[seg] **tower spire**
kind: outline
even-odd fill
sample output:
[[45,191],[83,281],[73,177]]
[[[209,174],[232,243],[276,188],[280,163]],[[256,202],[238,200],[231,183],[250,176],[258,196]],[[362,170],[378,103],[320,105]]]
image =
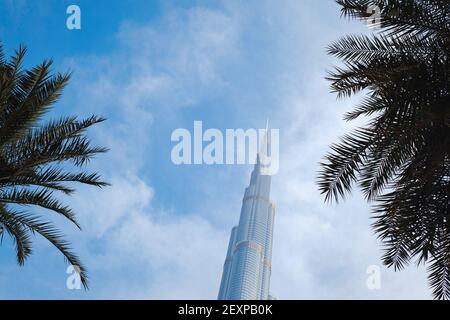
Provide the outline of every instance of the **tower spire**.
[[266,123],[266,127],[263,131],[263,135],[261,139],[261,142],[259,147],[259,151],[257,157],[257,164],[261,173],[261,174],[268,175],[269,173],[268,167],[270,163],[270,159],[268,155],[269,154],[270,144],[270,140],[268,136],[269,132],[269,120],[267,117]]
[[270,192],[271,176],[266,174],[269,142],[268,136],[269,124],[267,119],[266,128],[262,137],[255,167],[252,173],[250,184],[245,191],[240,218],[238,226],[234,227],[231,234],[226,259],[224,264],[221,284],[218,299],[223,300],[269,300],[269,292],[271,269],[273,226],[275,211],[274,205],[270,200]]

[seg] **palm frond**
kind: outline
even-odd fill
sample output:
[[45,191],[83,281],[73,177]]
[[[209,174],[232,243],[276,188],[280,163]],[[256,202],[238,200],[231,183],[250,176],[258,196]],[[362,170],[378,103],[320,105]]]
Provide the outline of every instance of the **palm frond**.
[[8,142],[15,137],[19,137],[23,134],[47,112],[52,104],[59,98],[61,92],[68,82],[70,78],[70,74],[58,74],[54,76],[50,76],[50,69],[53,62],[49,60],[44,62],[31,70],[24,73],[15,87],[15,93],[7,107],[0,115],[1,126],[0,129],[0,146]]
[[40,207],[57,213],[80,228],[73,211],[56,196],[56,192],[62,192],[69,195],[75,191],[72,183],[78,183],[101,187],[109,185],[101,179],[100,174],[80,171],[73,172],[73,167],[81,168],[97,155],[106,152],[107,148],[92,145],[91,141],[86,134],[86,130],[92,126],[104,122],[104,118],[93,116],[80,120],[76,117],[65,117],[43,123],[42,119],[58,99],[70,78],[70,73],[61,73],[53,74],[51,69],[52,61],[48,60],[28,70],[24,70],[23,65],[26,49],[21,46],[8,61],[5,60],[3,49],[0,42],[0,240],[8,234],[14,241],[18,264],[22,265],[31,253],[31,235],[37,233],[41,235],[56,247],[80,274],[83,285],[87,288],[87,271],[78,258],[71,250],[68,242],[62,238],[62,233],[51,224],[51,218],[46,220],[31,213],[16,211],[17,208],[27,208]]
[[344,136],[339,144],[335,144],[331,146],[333,153],[329,153],[325,158],[326,162],[321,163],[322,169],[318,182],[321,193],[325,194],[326,201],[338,200],[339,196],[344,197],[346,193],[351,191],[352,183],[356,181],[357,177],[355,173],[359,171],[359,167],[364,161],[366,149],[372,144],[371,136],[371,132],[364,129],[358,129],[351,135]]
[[60,214],[65,217],[72,222],[79,228],[80,227],[76,220],[75,216],[71,209],[67,206],[62,205],[57,199],[55,199],[53,194],[51,191],[44,189],[37,189],[33,190],[25,189],[20,189],[16,187],[15,188],[11,188],[5,191],[0,191],[0,204],[4,204],[31,205],[35,205],[55,212]]
[[338,0],[344,16],[364,20],[370,17],[375,6],[380,9],[379,32],[371,37],[365,36],[349,35],[331,44],[328,53],[342,60],[344,64],[329,74],[328,79],[331,83],[331,90],[341,97],[348,97],[358,93],[365,93],[365,98],[355,109],[345,114],[344,119],[348,121],[364,116],[369,118],[368,124],[359,131],[347,135],[337,144],[333,145],[321,168],[318,180],[319,189],[327,201],[343,198],[357,185],[369,201],[373,202],[374,221],[373,227],[384,248],[383,264],[398,270],[402,269],[414,258],[418,264],[428,264],[428,274],[434,297],[438,299],[450,299],[450,67],[450,2],[446,0]]
[[2,232],[0,236],[3,237],[3,229],[11,236],[14,241],[16,250],[17,261],[19,265],[24,265],[26,258],[32,253],[31,246],[31,241],[28,233],[26,228],[24,228],[21,224],[16,222],[12,217],[14,213],[12,213],[6,208],[0,204],[0,225],[2,228]]
[[39,234],[49,241],[51,243],[60,251],[70,264],[77,267],[75,270],[79,270],[80,279],[84,287],[88,289],[88,279],[86,269],[77,256],[71,250],[69,242],[63,239],[62,233],[49,222],[44,221],[40,218],[25,212],[16,212],[12,213],[6,213],[5,215],[12,224],[19,225],[23,228],[26,227],[30,232]]

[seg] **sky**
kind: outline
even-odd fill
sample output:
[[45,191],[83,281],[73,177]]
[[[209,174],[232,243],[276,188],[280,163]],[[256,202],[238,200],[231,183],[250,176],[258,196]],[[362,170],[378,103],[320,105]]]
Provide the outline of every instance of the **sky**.
[[[5,238],[0,247],[0,299],[216,299],[230,230],[238,221],[243,194],[252,170],[251,165],[175,165],[171,160],[171,133],[178,128],[193,130],[194,120],[201,120],[205,129],[264,128],[268,118],[271,128],[280,129],[280,170],[272,179],[272,200],[276,204],[271,293],[279,299],[430,299],[425,267],[412,265],[398,273],[381,265],[382,249],[371,229],[370,207],[357,190],[341,204],[326,204],[316,185],[319,163],[333,141],[359,123],[344,123],[342,116],[359,98],[339,100],[330,91],[325,76],[338,62],[326,54],[326,46],[347,33],[372,33],[364,23],[342,18],[335,1],[299,0],[204,1],[140,0],[128,1],[0,0],[0,39],[8,56],[22,43],[28,47],[26,66],[30,67],[48,58],[54,59],[54,71],[73,71],[72,81],[48,118],[72,114],[84,117],[95,114],[107,117],[107,121],[90,129],[89,135],[95,143],[109,147],[111,151],[89,163],[89,169],[99,171],[113,186],[103,189],[80,186],[74,196],[62,199],[75,209],[83,231],[47,212],[66,235],[89,270],[90,290],[67,288],[67,265],[59,252],[40,237],[35,238],[33,254],[22,267],[17,266],[12,242]],[[77,4],[81,10],[81,30],[69,30],[66,26],[67,6]],[[380,269],[380,289],[367,287],[368,269]]]

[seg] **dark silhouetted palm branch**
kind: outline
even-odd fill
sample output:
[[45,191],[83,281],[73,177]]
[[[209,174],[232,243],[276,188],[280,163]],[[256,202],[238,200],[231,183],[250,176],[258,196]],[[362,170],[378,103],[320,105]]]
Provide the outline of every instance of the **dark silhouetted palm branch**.
[[97,173],[77,172],[73,174],[65,163],[72,163],[74,168],[81,168],[95,155],[106,151],[106,148],[94,147],[84,133],[87,128],[105,120],[95,116],[80,121],[75,117],[68,117],[42,124],[41,119],[57,100],[70,78],[69,74],[51,74],[51,61],[46,61],[30,70],[23,70],[22,65],[26,50],[21,46],[8,62],[5,58],[2,47],[0,45],[0,236],[9,235],[14,240],[18,264],[22,265],[32,250],[31,236],[38,233],[53,244],[64,256],[70,264],[78,267],[83,285],[87,288],[87,278],[86,269],[71,250],[70,245],[48,219],[41,215],[22,210],[35,206],[50,210],[66,218],[80,227],[72,210],[57,199],[55,192],[70,194],[74,191],[69,184],[76,182],[101,187],[106,186]]
[[328,77],[332,84],[332,90],[340,97],[347,97],[362,91],[366,92],[363,101],[344,117],[348,121],[367,115],[370,120],[368,125],[343,137],[339,143],[332,146],[332,152],[326,156],[318,181],[320,189],[328,201],[337,200],[345,195],[357,184],[369,201],[374,201],[374,229],[386,248],[383,261],[387,266],[402,269],[414,257],[418,263],[428,263],[429,280],[435,299],[450,299],[450,76],[450,0],[337,0],[344,16],[366,20],[371,14],[369,8],[375,6],[381,8],[380,32],[372,36],[350,35],[330,45],[329,53],[343,60],[343,67],[336,68]]

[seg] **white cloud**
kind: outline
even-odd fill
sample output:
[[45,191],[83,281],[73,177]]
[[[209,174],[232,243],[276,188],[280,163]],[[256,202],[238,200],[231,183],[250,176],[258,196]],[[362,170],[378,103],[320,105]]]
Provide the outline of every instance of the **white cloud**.
[[149,133],[162,114],[167,118],[178,109],[189,105],[208,93],[208,88],[223,85],[218,69],[223,58],[231,55],[236,47],[236,33],[235,26],[228,16],[218,11],[198,8],[185,11],[173,11],[164,18],[159,29],[146,25],[136,25],[130,22],[123,24],[118,36],[123,51],[107,57],[94,56],[67,60],[71,69],[76,70],[72,94],[76,97],[77,111],[82,114],[94,113],[106,115],[109,119],[107,123],[99,126],[93,130],[95,142],[109,147],[111,151],[91,166],[103,173],[112,186],[102,190],[83,187],[77,195],[74,206],[83,227],[82,235],[70,232],[71,238],[76,237],[75,246],[90,270],[92,287],[89,296],[96,298],[215,298],[218,289],[224,253],[227,245],[227,232],[217,228],[199,214],[170,210],[154,206],[153,201],[162,190],[154,190],[149,181],[142,176],[154,157],[165,156],[151,153],[152,143],[160,137],[152,137]]
[[[365,122],[345,123],[341,117],[359,98],[342,101],[337,101],[334,95],[328,94],[328,83],[323,78],[326,72],[320,73],[331,61],[323,55],[319,55],[309,67],[309,72],[305,79],[299,79],[296,68],[284,70],[283,77],[290,80],[283,81],[279,89],[278,101],[280,110],[275,119],[282,129],[282,149],[279,174],[273,179],[273,199],[278,203],[275,232],[272,286],[274,294],[280,298],[297,299],[325,298],[330,299],[351,298],[362,299],[429,298],[424,268],[417,269],[413,266],[403,273],[395,273],[382,267],[382,290],[369,291],[366,286],[367,275],[367,267],[371,265],[381,265],[381,248],[370,227],[370,205],[366,203],[357,191],[344,202],[338,205],[328,205],[323,202],[324,198],[319,192],[315,182],[320,160],[329,150],[328,146],[344,133]],[[304,52],[321,52],[322,41],[329,41],[321,38],[320,43],[295,41],[286,50],[291,54],[296,52],[299,56],[305,56]],[[329,35],[334,33],[331,26],[325,24],[320,34]],[[294,21],[293,14],[284,12],[287,16],[283,21]],[[349,30],[339,30],[341,34],[353,32]],[[419,279],[412,284],[410,278]],[[299,70],[303,62],[298,62]],[[302,48],[296,45],[301,42]]]
[[90,199],[77,204],[77,212],[83,213],[80,216],[80,222],[83,226],[87,226],[84,235],[94,239],[102,237],[113,228],[126,221],[135,212],[143,212],[150,204],[154,192],[152,188],[136,176],[120,177],[114,176],[109,182],[113,185],[99,192],[95,192],[95,197],[91,196],[92,192],[91,188],[84,190],[78,198]]
[[[217,293],[220,275],[217,271],[221,269],[221,260],[226,247],[226,234],[214,228],[204,219],[194,215],[183,217],[170,216],[159,220],[146,214],[131,213],[129,219],[112,235],[113,239],[108,245],[110,251],[127,260],[127,264],[139,265],[138,270],[143,272],[137,278],[135,285],[141,285],[139,290],[124,288],[124,292],[116,292],[119,297],[126,298],[130,295],[137,298],[171,299],[177,298],[184,299],[190,299],[214,297]],[[144,287],[140,281],[144,281]]]
[[[112,114],[108,124],[96,130],[96,141],[111,147],[111,151],[100,167],[114,186],[102,191],[83,191],[77,199],[91,199],[76,205],[85,231],[77,244],[91,269],[93,281],[92,297],[111,298],[215,298],[218,289],[229,229],[218,225],[216,221],[237,221],[239,196],[226,196],[223,189],[237,194],[244,178],[232,170],[232,177],[203,175],[185,183],[199,183],[205,196],[195,213],[157,207],[155,203],[159,194],[170,191],[159,189],[142,175],[145,170],[159,170],[151,165],[152,159],[167,156],[163,154],[150,154],[149,150],[159,137],[149,136],[150,129],[156,124],[173,120],[177,111],[192,105],[218,90],[230,104],[228,112],[254,117],[243,123],[252,124],[270,115],[275,126],[281,129],[282,154],[280,172],[273,180],[273,198],[278,205],[275,232],[272,290],[278,298],[375,298],[428,297],[423,270],[393,275],[383,269],[383,290],[376,292],[368,291],[365,286],[367,265],[380,263],[380,250],[370,230],[368,206],[358,195],[340,206],[325,206],[314,182],[317,163],[327,150],[328,144],[349,127],[341,121],[341,114],[350,107],[350,102],[336,102],[322,78],[329,60],[323,56],[324,44],[351,29],[335,30],[335,21],[331,19],[313,34],[308,28],[319,23],[327,13],[296,1],[286,1],[284,7],[275,1],[261,1],[256,9],[249,4],[227,2],[225,11],[197,8],[170,12],[156,25],[137,25],[131,22],[125,23],[119,33],[120,51],[108,57],[94,57],[71,61],[80,77],[76,87],[80,111]],[[421,279],[412,286],[411,277]],[[259,101],[262,105],[251,105],[249,101]],[[232,69],[242,67],[242,73]]]

